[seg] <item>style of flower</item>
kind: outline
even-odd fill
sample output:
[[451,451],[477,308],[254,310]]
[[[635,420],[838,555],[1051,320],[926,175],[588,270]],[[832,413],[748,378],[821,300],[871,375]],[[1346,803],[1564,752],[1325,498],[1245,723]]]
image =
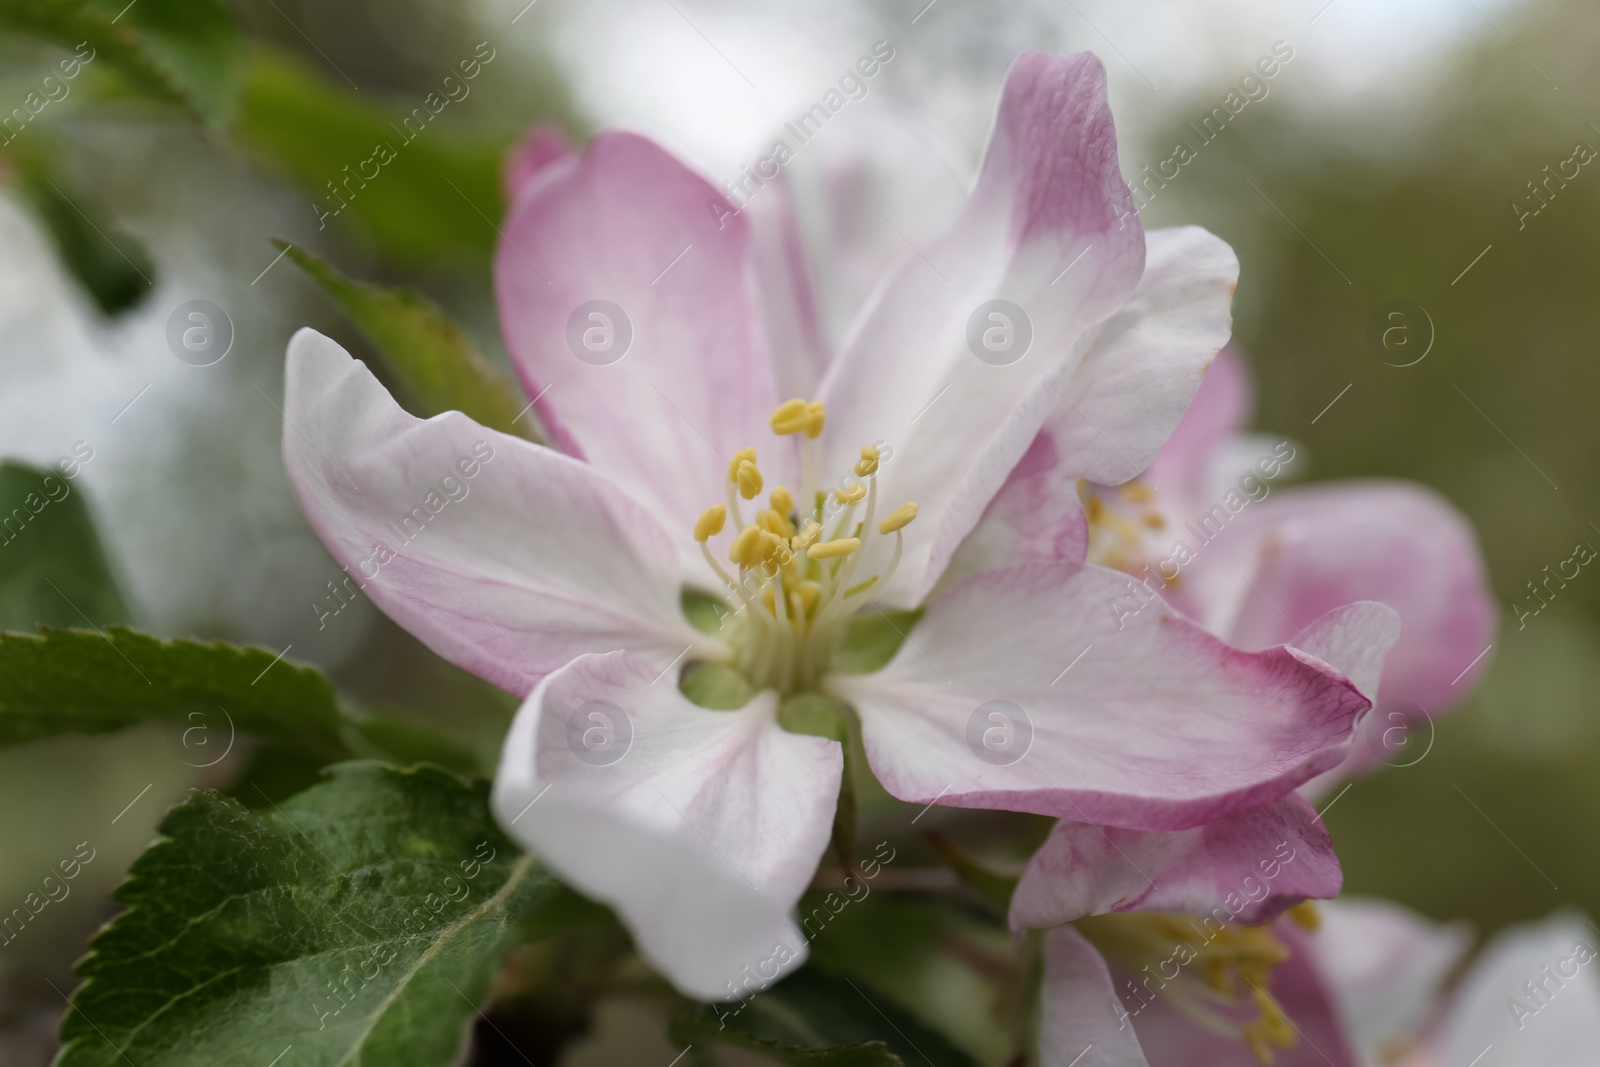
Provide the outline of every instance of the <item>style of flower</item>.
[[[577,888],[617,909],[643,955],[690,995],[725,1000],[752,966],[768,981],[804,958],[789,915],[829,842],[845,757],[837,740],[784,729],[796,700],[852,707],[873,774],[902,801],[1043,813],[1136,833],[1186,831],[1280,798],[1341,760],[1367,700],[1322,658],[1288,647],[1240,653],[1164,606],[1121,628],[1108,608],[1126,578],[1086,562],[1076,480],[1110,483],[1149,464],[1227,336],[1237,262],[1224,243],[1196,228],[1148,234],[1131,224],[1099,61],[1028,53],[1008,73],[986,159],[967,208],[944,237],[910,255],[884,280],[831,360],[819,349],[797,229],[775,196],[760,213],[736,214],[713,186],[641,136],[605,132],[578,155],[540,138],[510,169],[514,198],[494,268],[507,349],[554,448],[492,433],[455,411],[421,421],[404,412],[367,369],[323,336],[302,330],[289,345],[284,453],[289,475],[310,521],[336,558],[361,572],[371,601],[445,658],[525,698],[503,747],[492,800],[504,828]],[[967,342],[970,319],[986,328],[994,300],[1026,317],[1030,344],[1014,358],[981,360]],[[750,697],[736,711],[712,710],[688,700],[677,683],[712,668],[742,680]],[[899,629],[899,650],[875,672],[847,674],[859,619]],[[468,497],[430,520],[421,492],[486,446]],[[721,625],[697,630],[685,610],[709,595],[726,599]],[[994,701],[1012,710],[1000,754],[987,743]]]

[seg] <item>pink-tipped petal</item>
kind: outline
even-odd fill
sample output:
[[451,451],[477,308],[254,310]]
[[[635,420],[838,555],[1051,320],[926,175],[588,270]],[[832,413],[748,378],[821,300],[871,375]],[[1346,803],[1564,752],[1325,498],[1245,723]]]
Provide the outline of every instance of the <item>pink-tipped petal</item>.
[[1047,932],[1044,944],[1044,972],[1040,990],[1039,1053],[1040,1067],[1072,1067],[1083,1062],[1103,1067],[1150,1067],[1126,1011],[1121,1007],[1109,969],[1097,950],[1074,928],[1064,927]]
[[709,711],[691,704],[655,666],[626,653],[582,657],[545,679],[519,710],[503,749],[493,789],[493,808],[503,828],[578,889],[618,910],[644,957],[689,995],[711,1001],[744,998],[804,961],[807,939],[790,917],[829,840],[844,758],[836,741],[785,732],[776,723],[776,698],[768,691],[737,712]]
[[662,666],[692,647],[716,655],[717,651],[682,618],[674,545],[652,516],[592,468],[545,448],[482,427],[456,411],[421,420],[403,411],[368,369],[330,339],[302,328],[288,348],[283,454],[288,476],[309,521],[356,587],[394,620],[446,659],[518,695],[526,694],[543,675],[582,653],[626,648]]
[[[703,509],[723,499],[728,459],[743,447],[755,446],[768,481],[787,481],[794,468],[792,443],[773,439],[767,420],[779,401],[761,328],[748,224],[713,186],[652,142],[635,135],[612,132],[596,136],[581,156],[522,195],[508,220],[494,261],[501,325],[512,360],[546,424],[564,449],[592,463],[653,511],[671,530],[687,532]],[[690,537],[679,540],[692,571],[703,567]]]
[[1231,335],[1231,303],[1239,272],[1238,259],[1225,241],[1196,226],[1147,232],[1145,270],[1130,301],[1095,330],[1093,341],[1062,391],[1063,395],[1047,423],[1062,453],[1065,468],[1093,482],[1110,485],[1128,481],[1149,466],[1190,409],[1203,380],[1213,383],[1209,393],[1221,393],[1232,367],[1208,375],[1207,370]]
[[506,158],[503,169],[502,182],[506,203],[513,204],[538,175],[553,164],[572,158],[574,151],[562,130],[552,124],[541,124],[532,128]]
[[1277,798],[1343,759],[1352,730],[1370,703],[1346,680],[1316,659],[1289,647],[1249,654],[1230,648],[1147,593],[1139,599],[1126,575],[1093,566],[1030,564],[976,574],[937,599],[887,667],[873,675],[835,677],[829,683],[860,711],[867,755],[875,774],[893,795],[914,803],[1015,810],[1138,829],[1183,830]]
[[829,416],[829,477],[845,472],[861,444],[883,441],[893,452],[878,474],[885,499],[919,501],[922,516],[907,532],[903,560],[895,581],[879,598],[900,606],[918,602],[927,593],[1060,399],[1057,387],[1082,357],[1087,332],[1131,297],[1145,262],[1142,230],[1119,171],[1103,68],[1092,55],[1052,56],[1032,52],[1021,55],[1008,73],[984,166],[966,210],[950,233],[905,258],[856,323],[822,386]]
[[1342,886],[1342,874],[1328,834],[1309,804],[1295,794],[1185,831],[1139,831],[1062,821],[1030,860],[1011,900],[1010,923],[1014,929],[1051,927],[1089,915],[1138,910],[1222,916],[1223,921],[1257,924],[1273,920],[1286,908],[1305,899],[1335,897]]
[[[1194,588],[1206,590],[1207,626],[1241,648],[1264,648],[1287,640],[1310,649],[1294,635],[1334,608],[1359,600],[1380,601],[1397,612],[1401,632],[1385,659],[1374,699],[1383,714],[1373,716],[1369,729],[1392,730],[1396,715],[1425,732],[1426,717],[1445,712],[1466,696],[1485,664],[1497,617],[1482,558],[1470,525],[1447,501],[1427,489],[1409,483],[1365,481],[1296,489],[1247,508],[1214,543],[1202,548],[1191,566]],[[1351,761],[1342,773],[1356,772],[1396,755],[1379,739],[1353,746]]]
[[1193,396],[1193,400],[1164,445],[1148,467],[1147,474],[1163,495],[1183,509],[1203,508],[1213,502],[1208,498],[1214,457],[1225,444],[1245,429],[1254,412],[1254,390],[1245,361],[1234,349],[1224,348],[1216,354]]

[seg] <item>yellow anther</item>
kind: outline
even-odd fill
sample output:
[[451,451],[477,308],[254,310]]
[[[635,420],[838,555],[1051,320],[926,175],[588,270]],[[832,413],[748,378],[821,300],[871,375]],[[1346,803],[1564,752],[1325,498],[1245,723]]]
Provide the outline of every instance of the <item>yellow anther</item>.
[[760,560],[759,549],[761,538],[764,532],[758,526],[750,525],[743,528],[735,538],[729,550],[728,557],[730,561],[745,569],[755,565]]
[[807,405],[806,410],[808,422],[805,428],[806,436],[810,439],[816,439],[822,434],[826,420],[824,405],[819,401],[813,401]]
[[755,448],[746,447],[735,453],[728,465],[728,482],[737,483],[739,478],[739,472],[741,465],[747,462],[753,464],[757,461]]
[[746,500],[752,500],[762,491],[763,483],[761,472],[753,460],[744,460],[738,467],[734,480],[737,486],[739,494]]
[[796,591],[798,599],[804,611],[809,612],[815,608],[820,598],[821,592],[821,586],[816,581],[804,580],[799,583]]
[[806,400],[795,398],[786,401],[779,405],[770,416],[769,424],[775,435],[784,436],[804,432],[809,428],[811,420]]
[[787,518],[776,510],[763,510],[756,515],[756,523],[764,530],[786,540],[795,536],[794,528]]
[[795,503],[792,495],[788,489],[782,485],[776,485],[772,491],[769,498],[772,509],[786,518],[794,511]]
[[841,505],[855,503],[865,498],[867,494],[867,486],[860,482],[856,482],[846,487],[834,491],[835,501]]
[[1321,917],[1319,909],[1314,901],[1308,900],[1293,906],[1287,910],[1288,916],[1307,932],[1316,932],[1321,926]]
[[884,518],[878,525],[879,533],[886,535],[901,530],[912,522],[918,516],[918,505],[914,502],[907,502]]
[[792,544],[796,551],[804,551],[817,541],[822,531],[821,525],[814,521],[806,524],[803,530],[793,538]]
[[694,537],[697,542],[704,543],[711,537],[721,532],[725,523],[727,510],[725,504],[716,504],[706,510],[696,521],[694,528]]
[[823,560],[846,556],[859,550],[862,542],[857,538],[851,537],[813,544],[807,550],[808,557],[815,560]]
[[854,473],[860,477],[867,477],[876,473],[879,464],[880,452],[874,445],[867,445],[861,447],[861,458],[853,467]]
[[1242,1036],[1253,1053],[1263,1065],[1269,1065],[1273,1063],[1274,1055],[1262,1026],[1258,1023],[1250,1023],[1244,1025],[1241,1029]]
[[1137,503],[1145,502],[1153,498],[1154,494],[1148,482],[1142,481],[1134,481],[1124,484],[1121,488],[1121,493],[1127,500]]
[[1163,529],[1166,524],[1164,519],[1159,513],[1153,512],[1147,512],[1143,517],[1143,522],[1145,526],[1151,529],[1158,530]]

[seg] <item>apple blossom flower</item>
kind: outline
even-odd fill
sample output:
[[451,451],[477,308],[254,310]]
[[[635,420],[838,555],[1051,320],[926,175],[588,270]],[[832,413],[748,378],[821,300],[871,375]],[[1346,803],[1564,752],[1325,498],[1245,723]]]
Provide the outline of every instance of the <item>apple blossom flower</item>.
[[[1315,930],[1307,933],[1286,917],[1254,935],[1278,942],[1290,954],[1274,973],[1280,1008],[1295,1030],[1293,1044],[1272,1058],[1277,1067],[1460,1067],[1573,1067],[1591,1062],[1600,1041],[1600,971],[1595,970],[1600,934],[1579,915],[1563,914],[1510,928],[1493,937],[1456,981],[1450,981],[1469,949],[1470,937],[1461,924],[1437,924],[1387,901],[1357,898],[1318,904]],[[1103,1034],[1098,1046],[1117,1067],[1240,1067],[1253,1061],[1241,1043],[1195,1022],[1180,1002],[1158,989],[1148,1010],[1127,1014],[1132,1025]],[[1084,937],[1065,927],[1068,936],[1051,945],[1045,984],[1060,983],[1083,958],[1073,952]],[[1045,1016],[1046,1028],[1062,1029],[1060,1005]],[[1104,1005],[1085,1004],[1088,1015],[1107,1015]],[[1081,1049],[1082,1019],[1070,1040]],[[1057,1054],[1076,1050],[1069,1042]]]
[[[544,138],[508,169],[515,195],[494,266],[507,349],[554,448],[494,433],[453,411],[422,421],[405,413],[369,371],[327,338],[303,329],[289,345],[284,457],[311,525],[381,609],[446,659],[524,698],[503,748],[492,800],[502,825],[565,879],[618,911],[643,955],[689,994],[725,1000],[798,964],[806,949],[789,916],[829,842],[844,762],[838,741],[784,729],[784,710],[822,696],[855,709],[871,771],[902,801],[1033,812],[1134,831],[1185,832],[1278,799],[1339,762],[1368,701],[1322,658],[1288,646],[1241,653],[1163,606],[1124,626],[1108,608],[1126,577],[1084,562],[1084,540],[1053,495],[1012,488],[987,536],[972,535],[1048,419],[1070,427],[1052,458],[1064,477],[1109,481],[1118,463],[1149,464],[1225,338],[1237,262],[1223,242],[1195,228],[1143,234],[1119,173],[1102,66],[1092,57],[1025,54],[1008,73],[986,159],[965,212],[939,241],[914,250],[884,279],[835,354],[816,344],[804,257],[781,197],[740,213],[709,183],[642,136],[604,132],[577,155]],[[735,711],[694,704],[676,683],[710,668],[741,680],[749,695]],[[899,649],[876,671],[849,666],[861,620],[898,630]],[[720,623],[698,630],[685,606],[711,596],[725,601]],[[1038,551],[1025,563],[1003,558],[1020,541]]]

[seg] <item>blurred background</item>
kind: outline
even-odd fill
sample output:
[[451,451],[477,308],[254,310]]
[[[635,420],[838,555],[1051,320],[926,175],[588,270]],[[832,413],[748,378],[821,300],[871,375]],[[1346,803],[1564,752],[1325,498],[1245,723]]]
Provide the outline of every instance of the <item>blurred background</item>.
[[[360,600],[343,606],[326,584],[342,576],[301,519],[279,462],[283,350],[294,329],[312,324],[364,356],[362,336],[272,238],[312,251],[356,278],[420,289],[466,325],[486,354],[503,361],[487,268],[503,206],[502,159],[533,123],[557,124],[575,141],[609,125],[653,135],[716,181],[734,180],[880,40],[894,58],[790,166],[828,326],[836,334],[878,270],[948,221],[971,180],[1005,69],[1019,50],[1094,51],[1105,61],[1128,180],[1155,170],[1267,55],[1291,56],[1174,178],[1145,186],[1145,227],[1198,222],[1230,241],[1242,260],[1234,339],[1258,376],[1257,428],[1303,443],[1312,480],[1393,475],[1442,491],[1477,525],[1502,615],[1482,685],[1396,768],[1356,782],[1327,814],[1353,892],[1389,896],[1437,919],[1466,919],[1481,933],[1567,905],[1600,916],[1600,715],[1600,570],[1536,600],[1528,587],[1585,544],[1600,549],[1600,421],[1592,414],[1600,380],[1600,168],[1600,8],[1572,0],[880,0],[763,4],[725,0],[143,0],[85,1],[98,48],[72,73],[77,31],[29,23],[28,4],[0,17],[0,220],[0,459],[0,514],[34,487],[35,469],[77,459],[70,497],[51,506],[49,547],[0,558],[0,620],[7,629],[130,622],[155,633],[255,643],[325,668],[361,700],[412,715],[444,715],[490,751],[511,711],[509,699],[440,662]],[[0,1061],[43,1063],[85,938],[112,912],[109,894],[168,806],[191,788],[241,772],[286,794],[312,772],[220,732],[205,759],[159,729],[0,749],[0,904],[21,899],[83,842],[95,852],[70,893],[0,951]],[[203,366],[176,357],[168,328],[195,299],[221,308],[232,332],[224,357]],[[1369,341],[1369,326],[1398,300],[1417,341],[1404,358]],[[479,71],[408,141],[398,125],[472,59]],[[343,198],[332,189],[386,141],[400,146],[380,177]],[[125,48],[124,30],[154,42],[157,69]],[[851,260],[826,255],[842,233],[860,250]]]

